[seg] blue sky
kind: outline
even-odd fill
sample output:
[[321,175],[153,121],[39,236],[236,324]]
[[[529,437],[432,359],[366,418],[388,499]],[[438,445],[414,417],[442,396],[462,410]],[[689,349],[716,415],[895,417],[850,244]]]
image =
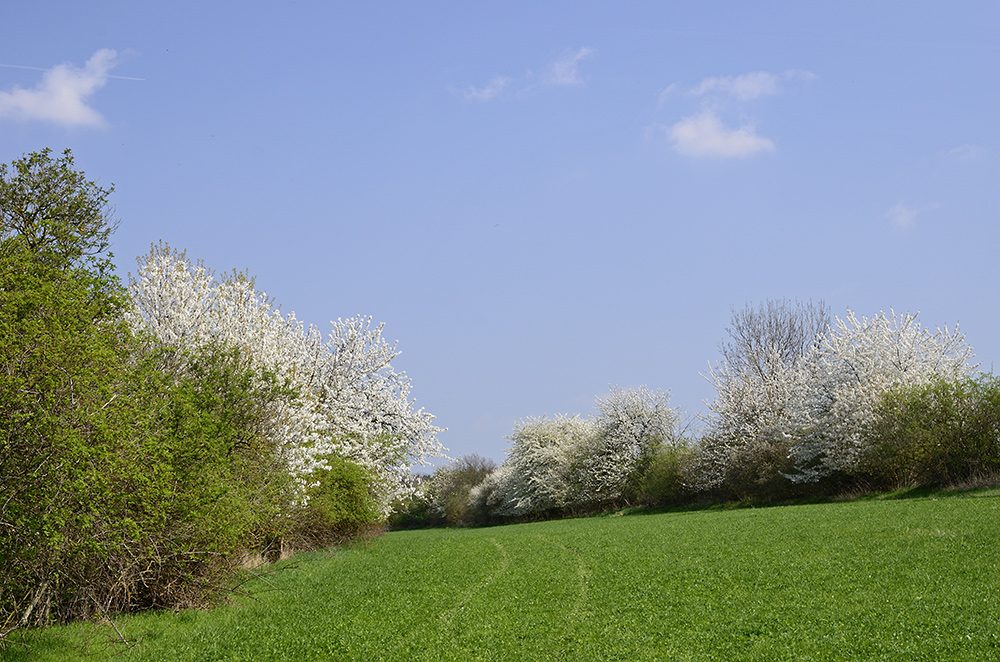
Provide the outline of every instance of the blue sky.
[[987,369],[1000,359],[1000,231],[1000,4],[992,2],[683,2],[334,3],[330,2],[40,2],[6,6],[0,39],[0,161],[46,147],[73,150],[79,167],[105,184],[113,183],[120,226],[113,249],[122,275],[134,269],[134,259],[160,238],[219,271],[248,268],[283,310],[322,327],[335,318],[372,314],[403,353],[395,363],[413,379],[412,395],[448,429],[440,438],[454,456],[475,452],[501,460],[512,426],[523,417],[586,412],[612,386],[670,389],[673,403],[693,418],[714,394],[702,375],[716,359],[732,307],[782,297],[825,301],[835,314],[916,310],[927,327],[959,324]]

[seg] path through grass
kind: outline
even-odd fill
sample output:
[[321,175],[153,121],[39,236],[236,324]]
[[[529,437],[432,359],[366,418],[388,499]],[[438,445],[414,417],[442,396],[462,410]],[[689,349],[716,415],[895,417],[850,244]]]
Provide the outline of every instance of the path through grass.
[[[107,626],[96,636],[92,627],[53,628],[30,637],[28,654],[12,646],[5,654],[10,660],[71,659],[162,660],[964,660],[1000,660],[1000,496],[996,491],[970,496],[604,517],[478,529],[392,532],[362,548],[300,557],[295,568],[270,579],[280,591],[254,584],[256,598],[211,611],[144,615],[115,620],[123,635],[140,643],[124,654]],[[75,647],[87,632],[92,640],[85,654]]]

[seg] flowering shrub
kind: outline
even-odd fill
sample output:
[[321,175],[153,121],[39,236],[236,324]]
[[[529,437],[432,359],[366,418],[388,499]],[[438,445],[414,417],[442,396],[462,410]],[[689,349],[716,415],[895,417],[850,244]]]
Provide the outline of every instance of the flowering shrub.
[[795,371],[803,354],[817,343],[827,329],[830,318],[828,309],[822,304],[769,300],[758,307],[748,306],[733,313],[731,324],[727,329],[730,340],[720,345],[724,361],[710,369],[706,377],[716,389],[716,399],[709,404],[706,432],[699,445],[692,481],[702,490],[721,490],[738,497],[779,491],[789,486],[785,474],[792,466],[787,457],[790,441],[788,437]]
[[506,461],[469,493],[472,511],[499,516],[521,516],[555,510],[587,509],[625,501],[636,496],[644,473],[658,450],[666,444],[673,444],[676,436],[676,412],[668,406],[668,394],[643,388],[628,390],[614,389],[606,399],[597,401],[598,414],[590,418],[560,415],[553,419],[535,418],[518,423],[510,437],[511,444]]
[[881,313],[871,318],[857,318],[851,310],[845,319],[839,319],[820,343],[807,351],[798,364],[791,385],[791,418],[785,433],[791,437],[790,455],[795,463],[794,481],[813,482],[835,474],[850,474],[859,470],[861,460],[870,447],[864,428],[872,421],[875,406],[886,392],[893,388],[923,385],[937,380],[954,381],[969,375],[975,367],[969,363],[974,355],[961,333],[944,329],[933,332],[920,326],[914,314]]
[[266,294],[257,290],[253,277],[236,271],[217,276],[200,262],[190,262],[185,255],[161,243],[140,259],[137,273],[129,279],[134,311],[129,317],[135,329],[149,332],[164,345],[192,348],[213,340],[237,348],[250,364],[272,371],[299,395],[294,400],[273,402],[268,433],[280,441],[290,471],[306,488],[309,476],[319,469],[328,468],[327,458],[334,455],[354,462],[368,470],[382,491],[378,496],[381,512],[387,515],[391,501],[413,490],[408,480],[410,466],[442,453],[432,415],[414,407],[409,398],[410,384],[404,373],[395,372],[390,363],[399,352],[382,338],[382,325],[373,325],[371,318],[359,317],[331,322],[331,330],[325,341],[316,326],[307,327],[292,314],[283,316]]

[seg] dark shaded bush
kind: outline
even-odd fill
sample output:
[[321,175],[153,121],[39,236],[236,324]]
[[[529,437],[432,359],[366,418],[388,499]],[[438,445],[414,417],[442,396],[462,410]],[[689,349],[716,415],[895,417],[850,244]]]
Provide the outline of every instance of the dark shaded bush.
[[648,506],[659,506],[680,503],[690,498],[691,494],[690,479],[690,472],[695,453],[687,444],[679,442],[675,444],[662,446],[653,453],[639,482],[635,500],[640,504]]
[[430,514],[435,523],[450,525],[463,525],[472,523],[477,520],[469,498],[471,490],[496,469],[497,465],[493,460],[474,454],[464,456],[437,470],[429,482],[427,490]]
[[792,482],[787,476],[794,472],[794,462],[789,456],[790,444],[789,440],[776,436],[761,437],[748,441],[731,453],[730,462],[725,468],[720,488],[731,499],[780,500],[800,495],[805,488]]

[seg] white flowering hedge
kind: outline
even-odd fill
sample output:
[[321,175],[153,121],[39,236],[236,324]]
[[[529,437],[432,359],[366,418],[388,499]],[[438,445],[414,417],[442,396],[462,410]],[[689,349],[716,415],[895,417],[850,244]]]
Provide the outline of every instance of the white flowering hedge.
[[298,394],[292,401],[274,401],[268,433],[280,440],[290,471],[303,487],[314,470],[327,468],[325,457],[338,456],[355,462],[375,475],[382,512],[388,514],[391,502],[413,491],[409,476],[411,466],[444,454],[432,415],[413,405],[408,377],[392,368],[391,361],[399,352],[382,337],[383,325],[373,323],[370,317],[337,318],[325,339],[317,327],[304,325],[293,313],[284,316],[248,274],[233,271],[219,276],[199,262],[188,261],[186,255],[160,243],[138,261],[138,271],[129,277],[129,290],[135,308],[130,319],[134,329],[150,332],[161,344],[193,349],[208,341],[219,341],[239,349],[242,357],[256,366],[272,371]]
[[624,498],[634,488],[656,450],[665,444],[673,443],[676,437],[677,413],[669,405],[668,394],[643,387],[638,389],[613,389],[608,397],[597,401],[597,415],[590,417],[559,415],[554,418],[534,418],[518,423],[509,438],[511,444],[506,461],[470,493],[472,509],[482,514],[504,516],[520,516],[548,511],[587,508],[616,503]]
[[859,318],[850,309],[844,319],[837,318],[815,342],[806,346],[800,356],[789,359],[774,349],[763,351],[757,369],[732,369],[727,363],[711,370],[709,376],[718,393],[709,407],[707,432],[700,445],[697,480],[699,490],[715,489],[756,462],[773,475],[754,477],[761,481],[782,478],[773,474],[784,471],[783,478],[799,483],[815,482],[834,475],[849,475],[857,471],[869,445],[864,431],[873,418],[875,406],[889,389],[923,385],[939,379],[951,381],[967,376],[977,367],[970,362],[974,355],[963,334],[945,328],[932,331],[920,325],[915,314],[890,312]]
[[933,331],[920,325],[915,314],[880,313],[870,318],[857,316],[849,310],[846,319],[837,319],[822,341],[804,354],[793,376],[790,403],[792,414],[788,434],[792,435],[791,455],[796,467],[795,480],[802,482],[814,481],[836,473],[850,473],[858,469],[861,459],[868,449],[864,431],[874,415],[874,408],[884,394],[892,388],[924,385],[936,380],[954,381],[969,375],[977,366],[970,363],[975,354],[962,333],[945,328]]

